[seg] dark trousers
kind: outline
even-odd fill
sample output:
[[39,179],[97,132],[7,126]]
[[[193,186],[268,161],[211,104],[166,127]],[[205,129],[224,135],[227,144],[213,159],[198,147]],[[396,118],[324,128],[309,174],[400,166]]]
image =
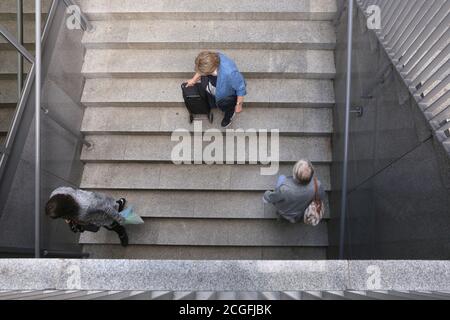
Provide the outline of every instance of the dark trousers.
[[200,88],[201,92],[200,94],[205,97],[209,104],[211,108],[218,108],[225,113],[225,117],[229,116],[230,118],[234,113],[237,102],[237,95],[227,97],[216,102],[216,97],[210,94],[207,90],[208,85],[210,80],[208,76],[201,76],[201,84]]
[[115,222],[110,226],[105,226],[104,228],[108,229],[107,230],[116,232],[119,236],[123,235],[125,232],[125,227],[116,222]]
[[[86,225],[75,224],[71,224],[70,227],[74,232],[82,232],[89,231],[87,232],[97,233],[102,228],[92,224]],[[125,228],[115,221],[112,225],[108,226],[104,226],[104,228],[110,231],[113,231],[120,235],[124,233],[125,229]]]

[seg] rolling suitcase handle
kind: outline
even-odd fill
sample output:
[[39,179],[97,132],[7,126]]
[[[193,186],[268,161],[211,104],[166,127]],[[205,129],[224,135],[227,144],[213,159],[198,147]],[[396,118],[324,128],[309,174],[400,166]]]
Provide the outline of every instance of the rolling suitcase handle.
[[[184,100],[189,113],[189,120],[191,124],[193,123],[194,119],[194,114],[189,106],[188,98],[199,98],[203,100],[206,98],[202,96],[200,92],[197,94],[190,95],[186,93],[187,85],[187,83],[182,83],[181,86],[183,97]],[[212,124],[214,120],[214,118],[211,107],[209,108],[209,112],[203,114],[207,115],[208,119]],[[205,103],[207,103],[208,104],[209,103],[205,101]]]

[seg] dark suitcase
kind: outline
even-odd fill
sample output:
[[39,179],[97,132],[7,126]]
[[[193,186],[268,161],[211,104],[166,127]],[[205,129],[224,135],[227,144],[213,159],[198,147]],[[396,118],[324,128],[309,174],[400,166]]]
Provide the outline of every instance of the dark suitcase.
[[186,83],[183,83],[181,87],[186,107],[188,109],[190,117],[190,122],[191,124],[194,120],[195,115],[207,115],[210,122],[213,123],[213,115],[210,104],[209,104],[206,96],[202,94],[201,86],[198,82],[195,86],[190,87],[186,87]]

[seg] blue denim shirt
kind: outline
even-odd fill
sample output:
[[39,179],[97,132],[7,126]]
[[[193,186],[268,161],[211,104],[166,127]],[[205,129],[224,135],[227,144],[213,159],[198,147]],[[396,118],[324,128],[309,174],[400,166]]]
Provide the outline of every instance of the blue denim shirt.
[[235,95],[240,96],[245,96],[247,93],[246,88],[246,84],[245,80],[243,76],[239,71],[234,61],[229,58],[225,55],[219,52],[220,61],[220,65],[218,71],[216,93],[216,100],[219,101],[227,97]]

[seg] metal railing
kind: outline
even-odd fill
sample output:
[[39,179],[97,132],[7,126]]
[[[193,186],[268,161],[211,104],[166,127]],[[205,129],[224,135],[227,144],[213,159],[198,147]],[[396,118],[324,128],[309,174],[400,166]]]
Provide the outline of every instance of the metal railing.
[[[36,259],[40,257],[42,252],[40,245],[40,221],[41,165],[40,150],[41,112],[84,144],[89,147],[91,146],[89,142],[85,140],[83,135],[74,132],[60,120],[50,114],[48,110],[41,105],[42,75],[42,45],[45,41],[49,33],[60,0],[53,0],[47,18],[43,32],[42,30],[42,10],[41,0],[35,0],[35,39],[40,39],[40,41],[36,40],[36,55],[34,56],[23,46],[23,0],[17,0],[17,38],[0,25],[0,35],[4,37],[18,52],[18,63],[17,78],[19,97],[18,104],[7,135],[4,145],[0,151],[0,181],[3,177],[7,166],[7,162],[11,160],[9,156],[14,143],[18,143],[16,139],[24,112],[32,92],[33,85],[35,89],[35,108],[34,112],[35,120],[35,211],[35,246],[34,251]],[[89,31],[93,29],[92,26],[84,15],[81,13],[75,17],[79,20],[80,25],[84,30]],[[25,84],[23,84],[23,57],[27,59],[32,65]],[[68,7],[75,5],[74,1],[70,0],[61,1]],[[9,181],[6,185],[12,185]]]
[[[23,0],[17,0],[17,39],[20,44],[23,44]],[[17,77],[17,82],[18,88],[17,92],[18,94],[18,98],[20,98],[22,92],[24,71],[24,64],[23,57],[21,53],[18,54]]]
[[375,13],[371,10],[379,8],[381,23],[381,28],[374,31],[400,74],[435,133],[436,137],[444,146],[450,156],[450,77],[449,73],[450,67],[450,1],[446,0],[357,0],[357,3],[367,17]]
[[168,301],[177,300],[196,300],[200,301],[209,300],[229,300],[233,301],[252,300],[268,301],[279,300],[289,300],[293,301],[312,300],[356,300],[354,301],[366,300],[450,300],[450,293],[441,291],[407,291],[385,290],[374,291],[340,290],[335,290],[325,291],[321,290],[309,291],[272,291],[266,292],[252,291],[248,292],[236,291],[150,291],[144,290],[140,291],[122,290],[113,291],[105,290],[89,291],[83,290],[7,290],[5,291],[0,291],[0,300],[26,300],[30,301],[50,299],[51,300],[70,300],[74,299],[87,301],[92,300],[103,300],[107,301],[116,300],[133,300],[137,301],[162,300]]
[[[23,110],[30,95],[31,87],[35,84],[36,70],[35,56],[30,53],[25,47],[23,43],[23,0],[17,0],[17,37],[11,34],[7,29],[0,25],[0,35],[4,37],[18,52],[17,86],[19,94],[17,108],[11,123],[5,143],[0,154],[0,179],[2,176],[2,170],[11,146],[14,142],[17,131],[17,125],[20,121]],[[59,0],[53,0],[43,32],[39,32],[39,36],[43,43],[48,35],[56,9]],[[61,127],[76,137],[89,147],[90,143],[83,138],[80,134],[72,132],[62,121],[57,120],[49,114],[47,109],[40,107],[40,109]],[[32,65],[27,79],[25,84],[23,78],[23,58],[29,61]],[[80,12],[80,24],[85,31],[93,30],[92,26],[84,15]],[[68,7],[76,4],[71,0],[63,0],[64,4]]]
[[353,35],[353,22],[354,0],[348,0],[347,11],[348,11],[347,32],[347,59],[346,82],[346,90],[345,113],[344,136],[343,164],[342,175],[341,211],[340,222],[339,256],[339,259],[344,259],[345,237],[346,222],[347,202],[348,180],[349,143],[350,127],[351,105],[352,72]]

